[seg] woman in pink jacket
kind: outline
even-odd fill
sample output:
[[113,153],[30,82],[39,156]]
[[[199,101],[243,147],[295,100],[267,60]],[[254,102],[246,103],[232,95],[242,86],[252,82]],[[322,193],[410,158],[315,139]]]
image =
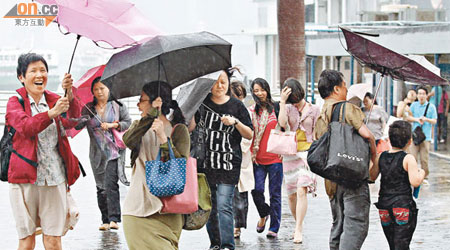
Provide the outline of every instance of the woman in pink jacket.
[[[61,249],[61,237],[64,233],[65,229],[66,216],[68,212],[67,201],[67,187],[73,184],[80,175],[79,162],[72,152],[64,130],[77,124],[59,116],[66,111],[67,118],[79,117],[81,108],[79,102],[73,98],[71,74],[66,74],[62,83],[63,89],[67,90],[67,97],[62,97],[45,89],[47,84],[48,76],[48,65],[42,56],[32,53],[20,55],[18,61],[17,76],[24,87],[17,90],[20,97],[14,96],[10,98],[7,104],[6,125],[14,128],[16,132],[13,138],[13,147],[22,157],[11,153],[8,175],[8,181],[10,185],[10,199],[19,239],[19,249],[33,249],[35,245],[35,232],[37,227],[41,227],[43,234],[43,242],[46,249]],[[33,162],[38,164],[29,164]]]

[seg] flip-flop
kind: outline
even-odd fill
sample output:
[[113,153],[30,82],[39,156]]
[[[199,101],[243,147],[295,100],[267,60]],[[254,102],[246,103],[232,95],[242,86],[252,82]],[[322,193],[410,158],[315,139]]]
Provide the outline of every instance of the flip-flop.
[[258,233],[262,233],[264,230],[269,216],[265,216],[267,217],[263,217],[265,218],[264,225],[262,227],[258,226],[259,222],[257,224],[256,230]]

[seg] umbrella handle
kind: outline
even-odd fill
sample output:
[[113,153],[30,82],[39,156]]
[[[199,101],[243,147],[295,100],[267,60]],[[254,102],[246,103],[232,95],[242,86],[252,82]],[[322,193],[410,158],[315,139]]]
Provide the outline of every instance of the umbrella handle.
[[[374,97],[374,101],[373,102],[376,100],[378,93],[380,89],[381,83],[384,77],[384,74],[382,74],[379,81]],[[365,124],[367,125],[369,123],[369,119],[371,115],[374,105],[374,102],[373,104],[372,102],[371,110],[370,108],[369,114],[366,118]]]
[[[68,74],[70,74],[72,64],[74,56],[79,40],[81,36],[79,35],[77,35],[77,39],[76,42],[71,58],[68,70]],[[60,115],[64,118],[68,117],[67,116],[66,112],[65,112]],[[68,96],[67,95],[67,90],[65,90],[64,97]]]

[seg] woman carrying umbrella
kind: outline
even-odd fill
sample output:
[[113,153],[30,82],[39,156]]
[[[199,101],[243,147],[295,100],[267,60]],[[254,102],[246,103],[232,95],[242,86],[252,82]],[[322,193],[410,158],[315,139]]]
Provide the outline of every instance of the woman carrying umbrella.
[[232,74],[232,70],[223,70],[218,79],[212,87],[211,92],[202,103],[204,114],[201,116],[199,110],[196,114],[190,125],[190,130],[193,130],[203,116],[206,132],[206,157],[204,166],[198,166],[198,172],[203,172],[206,176],[211,189],[211,194],[212,208],[209,220],[207,224],[207,229],[211,243],[210,248],[231,249],[235,248],[233,233],[233,199],[235,187],[238,184],[242,159],[242,154],[240,145],[242,137],[248,139],[252,139],[252,123],[248,112],[244,104],[236,98],[231,97],[230,78]]
[[128,113],[127,107],[118,101],[109,101],[109,90],[100,80],[100,76],[93,80],[91,87],[91,92],[94,96],[93,101],[87,104],[82,111],[82,115],[90,116],[91,119],[80,122],[75,128],[79,130],[86,126],[90,139],[90,151],[89,156],[96,183],[97,193],[97,202],[102,215],[102,224],[98,230],[118,229],[119,227],[117,223],[121,221],[120,197],[118,181],[119,179],[119,173],[124,173],[118,170],[123,169],[125,162],[125,149],[122,149],[118,146],[112,130],[115,129],[121,131],[127,130],[131,123],[131,119]]
[[67,97],[61,97],[45,89],[47,85],[48,75],[48,65],[43,57],[34,53],[20,55],[18,61],[17,76],[24,87],[17,90],[20,97],[13,96],[8,101],[5,120],[6,125],[16,129],[12,146],[22,157],[15,154],[11,154],[9,165],[8,180],[11,205],[16,225],[19,241],[19,249],[33,249],[35,245],[35,237],[36,227],[42,227],[43,242],[46,249],[62,249],[61,238],[65,233],[65,227],[68,211],[68,187],[74,184],[80,174],[78,159],[73,155],[67,138],[65,134],[65,129],[73,127],[74,123],[60,116],[63,112],[67,112],[67,118],[76,118],[80,116],[81,105],[73,96],[71,74],[66,74],[63,80],[62,86],[67,92]]
[[172,90],[168,83],[160,81],[154,81],[143,86],[138,105],[142,118],[138,121],[134,121],[128,131],[124,134],[123,139],[126,146],[132,150],[131,157],[131,163],[133,167],[131,184],[123,205],[123,221],[124,231],[128,246],[130,250],[153,249],[178,249],[178,244],[183,225],[183,214],[160,214],[163,205],[159,198],[151,194],[145,180],[145,161],[156,160],[159,151],[163,148],[162,158],[168,158],[168,141],[169,137],[176,158],[188,158],[190,151],[190,138],[183,114],[176,101],[172,100]]
[[285,80],[283,85],[283,89],[281,94],[279,124],[286,129],[288,124],[291,131],[296,131],[297,149],[297,154],[292,156],[283,156],[283,168],[289,201],[289,205],[291,212],[294,217],[296,224],[294,235],[294,243],[302,243],[303,222],[307,209],[307,194],[311,193],[315,196],[316,186],[316,182],[314,174],[310,170],[306,160],[306,153],[313,141],[313,133],[316,122],[320,114],[320,107],[307,102],[305,99],[305,92],[299,81],[292,78]]

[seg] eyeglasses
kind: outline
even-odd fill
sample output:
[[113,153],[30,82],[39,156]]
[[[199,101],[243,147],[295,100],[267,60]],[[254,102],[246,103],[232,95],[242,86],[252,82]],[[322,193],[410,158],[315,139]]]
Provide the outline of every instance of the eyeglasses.
[[144,100],[141,98],[140,98],[138,103],[141,103],[147,101],[151,101],[148,99]]

